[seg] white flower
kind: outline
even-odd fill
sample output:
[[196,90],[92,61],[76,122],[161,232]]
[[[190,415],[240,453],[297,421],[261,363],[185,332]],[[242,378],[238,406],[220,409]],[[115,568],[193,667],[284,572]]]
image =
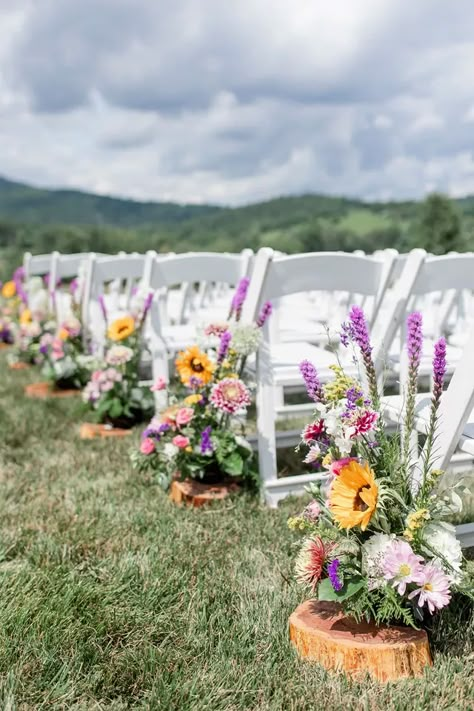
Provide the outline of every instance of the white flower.
[[[462,552],[461,545],[455,534],[455,527],[451,524],[445,522],[429,523],[424,529],[423,534],[423,538],[427,545],[423,550],[425,554],[437,561],[452,582],[457,583],[462,579]],[[437,552],[440,555],[434,555],[433,550]]]
[[163,448],[163,453],[166,458],[170,460],[174,459],[178,453],[179,452],[179,448],[171,443],[166,443]]
[[386,550],[395,539],[395,535],[391,534],[377,533],[370,537],[362,546],[362,553],[363,563],[367,573],[369,590],[377,588],[386,584],[382,568],[382,564]]
[[315,444],[310,447],[310,448],[305,458],[304,459],[304,463],[308,464],[313,463],[319,459],[321,451],[319,445]]
[[248,356],[257,351],[261,340],[261,330],[254,324],[239,324],[231,325],[230,330],[232,337],[230,344],[230,348],[242,356]]
[[122,365],[128,362],[133,358],[134,352],[131,348],[121,345],[114,345],[107,351],[106,356],[106,360],[107,364],[115,366]]

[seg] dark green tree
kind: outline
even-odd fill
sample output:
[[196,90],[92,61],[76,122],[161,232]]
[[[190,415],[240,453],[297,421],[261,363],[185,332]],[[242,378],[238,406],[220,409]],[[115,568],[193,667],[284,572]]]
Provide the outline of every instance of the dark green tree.
[[462,251],[466,249],[466,243],[463,235],[461,219],[456,207],[448,196],[438,193],[429,194],[421,205],[419,219],[409,246],[414,247],[421,247],[434,254],[443,254],[452,251]]

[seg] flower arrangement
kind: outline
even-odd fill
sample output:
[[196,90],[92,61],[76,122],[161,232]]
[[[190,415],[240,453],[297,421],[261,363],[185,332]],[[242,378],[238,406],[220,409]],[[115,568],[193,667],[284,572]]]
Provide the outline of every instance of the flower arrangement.
[[139,450],[132,453],[132,463],[139,471],[151,471],[164,489],[169,487],[173,479],[192,479],[207,483],[215,483],[229,477],[247,483],[256,482],[253,451],[245,435],[245,414],[252,401],[251,391],[244,380],[246,358],[257,350],[260,340],[262,327],[271,312],[271,304],[266,304],[256,324],[243,324],[239,321],[249,283],[248,279],[242,279],[233,298],[228,322],[208,325],[200,336],[200,345],[194,344],[178,354],[175,363],[177,381],[170,386],[160,378],[151,389],[166,392],[169,406],[159,415],[153,418],[143,433]]
[[101,298],[101,306],[107,326],[107,341],[103,358],[94,371],[83,392],[83,400],[94,414],[97,422],[127,429],[151,416],[154,406],[154,397],[148,386],[141,385],[139,378],[139,367],[142,344],[142,330],[151,304],[152,294],[149,294],[137,316],[126,315],[115,319],[109,324],[104,300]]
[[26,301],[26,294],[23,287],[24,275],[24,271],[23,267],[19,267],[13,274],[12,279],[0,285],[0,344],[9,345],[14,344],[18,328],[18,323],[20,315]]
[[423,457],[419,457],[414,425],[418,374],[423,342],[421,314],[410,314],[407,324],[407,346],[409,369],[401,431],[391,436],[383,428],[381,402],[369,335],[363,311],[355,305],[342,329],[341,340],[345,346],[353,345],[362,365],[360,381],[347,376],[339,366],[334,367],[335,379],[325,385],[321,385],[315,366],[305,360],[300,367],[308,394],[315,403],[315,418],[303,429],[301,445],[306,449],[305,462],[322,471],[320,480],[309,487],[314,499],[300,515],[289,519],[288,526],[305,534],[295,563],[296,579],[320,599],[339,602],[346,613],[358,619],[366,618],[377,623],[399,623],[415,626],[448,605],[455,591],[474,597],[472,581],[464,570],[460,544],[448,519],[462,505],[458,491],[462,482],[443,490],[441,471],[433,469],[431,464],[446,365],[446,343],[442,337],[434,346],[431,410]]
[[81,389],[86,384],[90,377],[91,359],[84,351],[81,322],[78,317],[72,313],[64,320],[56,330],[54,334],[49,331],[42,332],[39,343],[39,359],[43,366],[42,370],[45,376],[55,389]]

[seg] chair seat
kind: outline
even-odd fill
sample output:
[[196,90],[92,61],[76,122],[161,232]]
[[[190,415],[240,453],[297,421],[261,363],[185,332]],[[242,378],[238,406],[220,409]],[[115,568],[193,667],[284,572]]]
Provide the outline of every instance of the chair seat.
[[[427,431],[430,415],[431,397],[431,393],[420,393],[416,395],[415,414],[415,426],[418,431],[423,434]],[[385,418],[392,422],[399,423],[404,407],[405,398],[401,395],[394,395],[383,398],[382,403],[382,407]],[[460,450],[474,456],[474,409],[470,414],[462,432],[458,446]]]

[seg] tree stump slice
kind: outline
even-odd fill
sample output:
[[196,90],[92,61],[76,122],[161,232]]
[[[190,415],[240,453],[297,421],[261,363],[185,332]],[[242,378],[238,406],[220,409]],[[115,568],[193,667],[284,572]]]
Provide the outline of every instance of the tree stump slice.
[[14,370],[23,370],[30,369],[32,366],[29,364],[21,361],[17,361],[9,364],[9,369]]
[[292,614],[289,621],[290,638],[300,657],[317,662],[328,670],[341,671],[354,678],[368,674],[381,682],[385,682],[402,678],[422,676],[425,668],[432,665],[432,661],[427,634],[424,630],[416,630],[404,627],[377,627],[374,623],[358,622],[344,615],[338,603],[310,600],[300,605]]
[[231,494],[239,491],[240,487],[234,482],[225,482],[221,484],[205,484],[191,479],[187,479],[183,481],[174,480],[171,484],[169,498],[175,503],[179,505],[185,504],[196,508],[207,504],[213,501],[225,499]]
[[76,389],[54,389],[49,382],[45,381],[46,382],[37,382],[26,385],[24,389],[25,395],[28,397],[41,399],[54,398],[61,398],[79,395],[80,391]]
[[5,342],[0,342],[0,350],[2,350],[11,348],[11,345],[13,344],[3,343]]
[[90,423],[82,423],[80,429],[80,439],[89,439],[113,437],[124,437],[132,434],[133,429],[127,429],[112,427],[109,425]]

